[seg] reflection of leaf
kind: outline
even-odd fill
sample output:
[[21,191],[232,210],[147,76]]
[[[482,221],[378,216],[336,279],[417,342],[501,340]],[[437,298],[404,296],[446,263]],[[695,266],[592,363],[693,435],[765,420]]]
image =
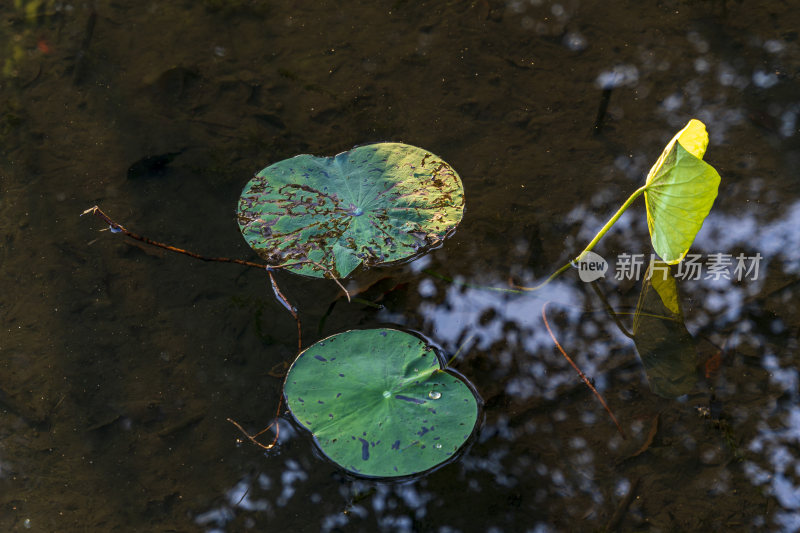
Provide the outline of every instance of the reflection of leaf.
[[702,122],[692,119],[670,142],[648,174],[644,192],[647,209],[647,221],[653,247],[660,257],[669,264],[679,263],[688,251],[712,206],[717,195],[720,177],[714,168],[702,160],[708,141],[708,135]]
[[323,277],[328,270],[338,278],[345,277],[361,264],[371,266],[405,259],[441,242],[460,223],[464,205],[463,188],[459,176],[445,161],[420,148],[398,143],[379,143],[356,148],[333,157],[301,155],[275,163],[259,172],[247,185],[241,195],[238,208],[239,226],[248,244],[274,266],[302,263],[288,268],[302,274]]
[[662,261],[654,261],[649,268],[649,273],[646,277],[659,296],[664,307],[669,310],[672,316],[682,320],[682,313],[679,306],[676,282],[674,278],[669,271],[667,264]]
[[633,337],[638,352],[644,366],[651,389],[657,395],[668,398],[675,398],[691,391],[696,381],[696,353],[694,340],[684,325],[677,297],[676,283],[664,262],[656,261],[649,267],[642,289],[634,318]]
[[287,403],[298,422],[313,433],[321,450],[332,460],[349,471],[366,476],[390,477],[410,475],[427,470],[451,458],[471,434],[477,420],[478,406],[475,395],[462,379],[442,369],[436,353],[422,340],[407,333],[391,329],[350,330],[327,338],[304,350],[292,365],[286,378],[284,391]]

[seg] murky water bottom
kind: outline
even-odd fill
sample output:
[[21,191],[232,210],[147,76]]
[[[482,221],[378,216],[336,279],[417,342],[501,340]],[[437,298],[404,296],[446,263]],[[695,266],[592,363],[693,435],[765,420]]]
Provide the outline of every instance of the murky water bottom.
[[[797,383],[799,217],[796,173],[799,47],[797,10],[771,2],[669,2],[638,6],[584,2],[364,3],[299,5],[261,2],[27,2],[0,8],[3,65],[0,182],[0,321],[0,527],[9,531],[177,530],[224,531],[260,530],[515,531],[610,530],[681,531],[800,530]],[[318,454],[309,435],[281,416],[279,445],[266,453],[245,440],[227,418],[254,432],[270,424],[281,392],[280,370],[296,355],[295,323],[273,297],[265,274],[241,267],[195,261],[112,235],[80,212],[96,204],[132,231],[207,255],[252,258],[233,216],[240,191],[252,174],[268,164],[299,153],[331,155],[362,143],[397,140],[431,149],[459,170],[468,197],[465,219],[443,247],[409,264],[355,274],[361,298],[379,305],[347,304],[333,283],[277,273],[282,290],[301,311],[304,345],[345,329],[386,325],[419,331],[436,343],[474,385],[484,401],[481,425],[457,460],[417,479],[381,482],[353,478]],[[642,203],[595,249],[611,266],[598,291],[617,314],[616,322],[597,293],[570,271],[540,294],[508,295],[479,287],[507,287],[510,280],[532,284],[578,252],[641,181],[666,142],[692,116],[706,122],[712,139],[706,158],[723,175],[719,197],[692,250],[700,256],[701,278],[678,280],[680,302],[694,351],[691,390],[675,399],[659,396],[624,328],[630,329],[642,286],[641,274],[620,271],[623,254],[651,254]],[[623,440],[603,409],[556,349],[540,318],[544,302],[557,339],[604,395],[629,438]],[[737,279],[737,258],[758,255],[758,267]]]

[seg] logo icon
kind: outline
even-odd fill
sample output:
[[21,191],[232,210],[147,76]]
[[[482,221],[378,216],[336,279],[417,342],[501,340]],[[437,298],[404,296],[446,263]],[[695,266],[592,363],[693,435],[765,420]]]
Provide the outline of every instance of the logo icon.
[[589,250],[582,259],[575,264],[579,271],[579,276],[582,281],[587,282],[594,281],[605,276],[608,269],[608,263],[603,257]]

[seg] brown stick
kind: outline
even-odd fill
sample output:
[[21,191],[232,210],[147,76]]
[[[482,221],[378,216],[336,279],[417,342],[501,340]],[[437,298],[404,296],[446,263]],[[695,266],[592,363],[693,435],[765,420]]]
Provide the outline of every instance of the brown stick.
[[200,260],[207,261],[234,263],[254,268],[264,269],[267,268],[279,268],[243,260],[221,257],[208,257],[156,241],[129,231],[123,226],[110,219],[97,205],[84,211],[81,215],[90,214],[94,214],[100,218],[108,224],[112,232],[120,232],[129,237],[144,243],[174,252],[183,254]]
[[345,294],[349,302],[351,302],[351,298],[350,294],[340,281],[333,274],[330,270],[326,268],[322,265],[316,262],[309,259],[308,262],[313,264],[327,273],[330,277],[339,287]]
[[273,291],[276,297],[287,310],[295,319],[297,327],[298,349],[298,355],[302,350],[302,332],[301,323],[297,310],[281,292],[278,286],[271,270],[267,270]]
[[[227,417],[227,420],[239,429],[249,440],[263,449],[268,450],[272,448],[277,444],[279,437],[279,419],[282,406],[283,397],[281,396],[274,420],[271,424],[259,432],[253,435],[248,434],[242,427],[242,426],[232,419]],[[269,430],[274,424],[276,427],[276,433],[274,439],[268,446],[258,442],[257,437]]]
[[[279,426],[277,418],[268,426],[261,431],[253,435],[248,434],[242,427],[242,426],[232,419],[230,417],[226,419],[241,431],[250,441],[265,450],[272,449],[277,444],[279,436]],[[256,438],[271,428],[274,424],[276,427],[276,434],[273,440],[269,445],[265,445],[259,442]]]
[[147,238],[127,230],[124,226],[115,222],[111,219],[96,205],[82,212],[81,216],[88,214],[94,214],[108,224],[112,232],[120,232],[131,238],[147,244],[174,252],[183,254],[203,261],[232,263],[254,268],[274,270],[310,263],[316,266],[328,274],[345,294],[350,302],[350,294],[332,272],[324,266],[312,260],[306,260],[274,266],[237,259],[222,257],[208,257]]
[[630,332],[627,329],[622,323],[617,314],[613,309],[604,295],[596,281],[592,281],[591,284],[592,288],[602,302],[607,312],[622,333],[630,339],[634,339],[634,335]]
[[630,505],[636,495],[641,478],[637,478],[631,485],[627,494],[620,503],[606,526],[605,531],[610,532],[618,531]]
[[616,426],[623,439],[627,438],[616,418],[606,403],[602,396],[591,383],[585,375],[567,354],[558,341],[551,329],[546,316],[546,308],[549,302],[545,302],[542,309],[542,316],[546,327],[549,334],[560,352],[578,374],[584,382],[592,391],[606,410]]

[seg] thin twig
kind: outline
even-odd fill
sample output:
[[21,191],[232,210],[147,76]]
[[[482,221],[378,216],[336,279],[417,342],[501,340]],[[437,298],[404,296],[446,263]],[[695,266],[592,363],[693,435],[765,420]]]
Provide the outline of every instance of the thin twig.
[[249,485],[235,505],[236,506],[238,507],[247,496],[248,495],[250,490],[250,486]]
[[637,478],[631,485],[627,493],[618,506],[606,526],[605,531],[608,532],[618,531],[630,505],[635,498],[641,478]]
[[[227,417],[227,420],[235,426],[253,443],[265,450],[269,450],[276,446],[279,438],[279,431],[280,427],[279,422],[279,417],[282,405],[282,399],[281,397],[274,421],[261,431],[253,435],[248,434],[242,427],[242,426],[232,419]],[[257,440],[256,438],[272,428],[273,424],[275,427],[275,437],[269,445],[264,445]]]
[[567,354],[558,341],[551,329],[546,316],[546,308],[549,302],[545,302],[542,308],[542,316],[548,332],[559,351],[579,375],[584,382],[592,391],[598,399],[610,416],[624,440],[627,438],[623,430],[612,412],[601,395],[591,383],[585,375]]
[[591,286],[596,294],[602,302],[607,312],[622,333],[630,339],[634,339],[634,335],[622,324],[617,313],[613,309],[600,289],[596,281],[592,281]]
[[[243,427],[231,418],[226,419],[235,426],[252,442],[263,449],[268,450],[273,448],[277,443],[279,431],[279,424],[275,421],[260,432],[254,435],[249,434],[242,428]],[[265,445],[259,442],[256,438],[257,437],[266,431],[270,429],[274,424],[276,427],[276,435],[272,442],[268,445]]]
[[273,291],[276,297],[287,310],[294,318],[297,326],[298,348],[298,355],[302,350],[302,333],[301,322],[297,310],[282,293],[279,288],[271,270],[267,269]]
[[209,257],[205,256],[156,241],[129,231],[123,226],[115,222],[106,215],[97,205],[84,211],[81,216],[87,214],[94,214],[108,224],[112,232],[118,233],[120,232],[131,238],[147,244],[178,253],[184,254],[199,260],[208,261],[232,263],[238,264],[249,267],[262,269],[267,268],[282,268],[236,259],[221,257]]
[[469,342],[475,337],[476,333],[472,332],[467,338],[461,345],[450,359],[444,367],[448,369],[455,360],[461,353]]
[[209,262],[221,262],[237,264],[253,268],[277,270],[310,263],[327,273],[345,294],[350,303],[351,298],[349,293],[331,270],[320,264],[310,259],[293,262],[275,266],[237,259],[224,257],[209,257],[153,240],[130,231],[120,224],[109,218],[98,206],[94,206],[82,212],[81,216],[88,214],[94,214],[108,224],[112,232],[121,233],[131,238],[147,244]]
[[344,286],[340,282],[333,272],[328,269],[322,265],[314,261],[309,259],[308,262],[309,262],[321,269],[330,275],[330,279],[334,281],[345,294],[349,302],[351,302],[351,298],[350,294]]

